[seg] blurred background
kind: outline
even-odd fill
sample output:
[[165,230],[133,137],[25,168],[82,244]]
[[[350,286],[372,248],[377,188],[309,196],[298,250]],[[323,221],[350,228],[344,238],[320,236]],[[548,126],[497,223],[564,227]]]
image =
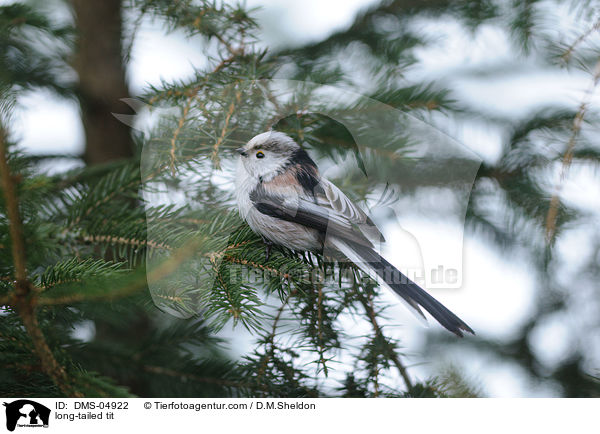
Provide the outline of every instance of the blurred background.
[[[266,59],[273,64],[275,78],[325,82],[380,101],[411,114],[459,142],[480,160],[466,212],[462,250],[462,286],[458,289],[431,289],[432,294],[467,322],[478,334],[459,341],[436,325],[425,328],[390,293],[381,295],[388,306],[383,323],[399,342],[410,374],[423,381],[439,374],[457,378],[476,395],[494,397],[600,396],[600,347],[600,149],[598,123],[600,64],[600,4],[594,1],[438,1],[400,0],[302,1],[248,0],[244,4],[258,23],[253,42],[255,50],[267,49]],[[143,13],[144,3],[110,0],[98,2],[47,0],[23,2],[47,19],[53,29],[74,25],[82,32],[80,50],[72,54],[69,44],[26,29],[20,36],[24,52],[39,56],[39,66],[18,63],[19,52],[10,51],[3,58],[10,66],[2,72],[14,82],[27,74],[9,129],[18,149],[29,155],[68,154],[74,158],[58,158],[42,163],[41,170],[53,174],[132,156],[131,126],[117,121],[111,113],[133,114],[121,98],[139,98],[167,83],[186,82],[211,65],[219,51],[212,38],[188,33],[157,14]],[[443,221],[422,219],[422,203],[433,208],[430,191],[418,190],[405,192],[402,216],[383,225],[388,247],[386,254],[394,264],[403,263],[401,227],[409,226],[416,237],[448,256],[449,232],[464,228],[448,228]],[[218,336],[229,341],[228,352],[233,358],[243,357],[254,349],[254,334],[241,327],[225,326]],[[87,322],[75,330],[81,340],[92,339],[96,329]],[[0,7],[20,2],[1,0]]]

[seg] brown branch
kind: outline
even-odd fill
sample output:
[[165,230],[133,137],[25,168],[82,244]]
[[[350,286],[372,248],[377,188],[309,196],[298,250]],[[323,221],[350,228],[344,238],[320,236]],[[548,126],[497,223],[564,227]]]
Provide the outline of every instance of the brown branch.
[[218,73],[219,71],[229,64],[235,59],[236,55],[232,54],[232,55],[224,59],[213,69],[212,74]]
[[371,296],[365,296],[359,293],[359,298],[369,318],[375,333],[386,345],[390,358],[396,367],[403,379],[408,389],[412,389],[413,385],[406,368],[402,363],[398,355],[393,347],[389,343],[385,337],[381,328],[377,321],[377,317]]
[[558,214],[558,210],[560,201],[559,196],[573,159],[574,149],[586,114],[592,97],[600,79],[600,58],[596,64],[594,70],[591,84],[586,92],[573,121],[572,132],[567,145],[567,148],[563,156],[560,178],[555,187],[555,191],[551,199],[546,219],[546,241],[549,245],[553,239],[556,232],[556,222]]
[[323,290],[322,285],[319,284],[318,287],[317,312],[317,321],[319,348],[319,354],[320,358],[318,362],[322,364],[325,376],[329,375],[328,374],[328,369],[326,365],[326,361],[324,356],[325,350],[323,343],[323,335],[322,326],[323,320],[322,316],[323,300]]
[[265,345],[269,345],[269,349],[265,352],[265,357],[258,371],[257,376],[257,383],[259,383],[263,376],[267,367],[269,361],[274,357],[275,351],[275,345],[274,341],[276,334],[277,328],[282,314],[290,300],[293,295],[297,292],[294,290],[289,292],[279,308],[273,322],[271,334],[267,338]]
[[234,307],[234,302],[231,296],[231,292],[230,292],[229,287],[225,282],[221,273],[220,274],[219,265],[216,256],[213,256],[209,258],[218,281],[221,286],[225,292],[228,301],[230,306],[231,306],[228,310],[229,313],[231,313],[234,319],[234,325],[239,318],[240,313],[239,309]]
[[234,56],[241,54],[243,50],[241,49],[242,48],[238,49],[235,48],[220,35],[216,33],[214,35],[218,41],[222,43],[226,48],[229,53]]
[[255,262],[233,257],[228,255],[223,256],[224,261],[235,263],[260,269],[264,271],[268,271],[285,279],[291,278],[290,277],[289,273],[283,273],[278,270],[271,267],[259,264]]
[[318,292],[318,302],[317,300],[318,306],[318,337],[319,341],[322,341],[322,310],[323,294],[322,287],[323,286],[319,285]]
[[44,291],[51,288],[61,285],[72,283],[81,283],[82,281],[83,280],[79,279],[74,278],[72,279],[59,280],[50,284],[46,285],[37,285],[35,289],[37,291]]
[[579,36],[575,40],[565,51],[561,57],[564,61],[568,62],[570,58],[577,46],[591,35],[595,31],[600,30],[600,19],[598,19],[590,28]]
[[175,177],[175,162],[176,158],[175,154],[176,150],[176,141],[181,130],[184,124],[191,106],[191,104],[197,93],[195,90],[188,98],[184,107],[182,111],[182,115],[174,132],[173,136],[171,140],[171,148],[170,152],[171,162],[171,172]]
[[17,196],[15,190],[15,182],[11,174],[7,159],[7,151],[5,143],[5,132],[0,126],[0,173],[7,211],[7,215],[9,222],[9,231],[11,239],[13,260],[15,271],[15,289],[12,303],[15,307],[32,342],[36,353],[40,360],[43,372],[50,377],[57,387],[67,396],[82,397],[80,393],[72,389],[68,384],[68,377],[63,367],[58,363],[49,347],[41,330],[35,312],[36,295],[32,290],[32,286],[27,278],[25,246]]
[[179,303],[183,303],[184,299],[182,297],[169,295],[160,294],[154,293],[153,296],[156,297],[173,302]]
[[11,175],[6,156],[5,136],[5,132],[0,126],[0,170],[2,186],[3,187],[9,224],[9,232],[11,240],[11,249],[15,270],[16,288],[19,293],[26,294],[28,290],[25,251],[25,245],[23,237],[22,223],[20,218],[17,197],[15,191],[14,180]]
[[226,58],[221,60],[215,67],[205,78],[202,83],[198,84],[190,89],[185,91],[169,90],[165,92],[160,93],[149,99],[148,104],[152,105],[161,100],[170,97],[176,97],[193,95],[195,96],[199,91],[206,83],[208,81],[208,77],[219,72],[226,66],[231,63],[235,60],[236,56],[232,54],[232,55]]
[[[213,150],[213,156],[212,158],[214,162],[217,169],[220,169],[220,161],[218,155],[218,151],[220,146],[224,140],[226,135],[230,120],[232,116],[235,109],[235,104],[233,100],[229,107],[225,120],[221,133],[220,137],[218,139],[215,143]],[[236,99],[239,103],[241,96],[239,90],[236,94]]]
[[32,340],[36,352],[40,360],[42,369],[53,381],[60,390],[69,397],[82,397],[84,396],[68,385],[69,380],[63,366],[58,363],[49,347],[41,330],[34,309],[34,300],[30,298],[17,297],[15,306],[21,318],[27,332]]
[[105,242],[111,244],[120,244],[132,246],[137,247],[146,246],[152,248],[165,250],[170,251],[174,248],[163,243],[151,240],[138,240],[138,239],[122,237],[110,235],[85,235],[80,238],[86,242]]

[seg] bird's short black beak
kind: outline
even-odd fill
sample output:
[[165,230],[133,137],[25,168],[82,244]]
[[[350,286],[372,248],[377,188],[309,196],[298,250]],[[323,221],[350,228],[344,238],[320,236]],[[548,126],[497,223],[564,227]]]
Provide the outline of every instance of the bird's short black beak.
[[245,149],[246,148],[241,147],[241,148],[236,149],[236,152],[242,156],[245,157],[248,155]]

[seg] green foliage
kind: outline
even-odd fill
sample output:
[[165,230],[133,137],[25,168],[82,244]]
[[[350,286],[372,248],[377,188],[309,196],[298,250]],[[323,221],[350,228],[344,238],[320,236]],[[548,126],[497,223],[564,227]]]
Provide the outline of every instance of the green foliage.
[[69,66],[67,57],[73,41],[74,29],[69,26],[57,25],[43,13],[25,4],[15,3],[0,7],[0,83],[6,83],[26,89],[37,87],[45,87],[62,94],[71,94],[73,74]]
[[[571,330],[584,344],[575,345],[569,358],[547,366],[532,344],[535,335],[549,318],[564,315],[576,317],[581,304],[597,306],[599,298],[597,289],[598,263],[596,253],[590,253],[586,262],[577,272],[571,272],[555,247],[579,231],[585,231],[593,252],[598,250],[597,215],[563,200],[561,189],[567,178],[569,166],[598,170],[597,111],[587,95],[575,110],[559,104],[533,108],[529,113],[500,116],[492,111],[487,101],[477,101],[476,108],[448,90],[460,80],[485,79],[491,82],[519,72],[582,72],[588,76],[590,93],[598,90],[598,30],[600,26],[596,2],[568,1],[568,13],[561,2],[521,1],[474,1],[462,2],[389,0],[363,11],[349,28],[341,30],[323,40],[302,47],[271,53],[271,58],[297,78],[317,81],[328,71],[353,71],[338,81],[349,81],[355,88],[366,89],[373,97],[425,119],[434,119],[433,124],[453,132],[453,125],[470,125],[495,131],[502,137],[501,153],[482,164],[475,180],[466,215],[466,227],[511,259],[515,254],[524,255],[537,282],[536,311],[511,338],[498,341],[481,338],[459,341],[431,334],[426,357],[438,357],[440,347],[466,347],[517,365],[535,381],[547,385],[565,396],[598,396],[598,388],[590,375],[590,365],[598,359],[589,350],[600,325],[591,319],[584,329]],[[475,67],[466,66],[443,72],[449,76],[424,84],[410,74],[411,68],[420,66],[414,54],[416,49],[434,45],[439,35],[424,32],[417,23],[443,24],[447,21],[460,24],[475,37],[483,25],[501,32],[512,42],[510,59]],[[449,164],[454,174],[466,163],[457,159],[418,166],[409,161],[398,161],[385,179],[396,180],[404,193],[422,189],[421,180],[434,181]],[[565,13],[571,14],[566,21],[574,25],[564,28],[562,19]],[[353,388],[357,380],[348,376],[347,383]],[[426,117],[429,110],[445,116]],[[345,141],[339,137],[333,139],[343,148]],[[577,126],[579,116],[584,121]]]
[[[1,225],[3,275],[0,298],[2,320],[0,332],[1,358],[4,368],[0,384],[4,394],[24,396],[324,396],[337,395],[332,376],[342,352],[348,352],[357,362],[346,394],[370,396],[400,396],[407,390],[397,384],[395,370],[403,368],[396,341],[384,335],[377,321],[382,307],[375,307],[376,286],[354,268],[329,262],[325,258],[276,248],[267,262],[262,242],[232,210],[231,190],[214,176],[230,159],[230,152],[243,140],[266,127],[264,112],[241,109],[240,104],[286,106],[293,112],[312,97],[310,88],[295,101],[278,101],[274,89],[247,84],[248,80],[272,77],[276,66],[252,46],[256,23],[242,7],[206,2],[166,2],[153,0],[130,2],[127,6],[140,17],[146,15],[165,24],[167,30],[181,29],[191,37],[199,36],[218,45],[211,67],[188,81],[150,89],[143,98],[154,108],[178,106],[178,114],[161,116],[155,130],[136,138],[142,151],[136,160],[81,168],[48,176],[39,164],[57,156],[26,156],[7,143],[9,180],[3,183],[3,193],[13,184],[23,235],[8,233],[14,220]],[[65,73],[49,67],[50,58],[58,64],[66,45],[37,60],[46,62],[44,80],[34,74],[39,41],[20,46],[25,65],[31,65],[25,87],[12,75],[2,79],[18,96],[24,88],[49,86],[70,93],[69,87],[59,81]],[[53,38],[71,38],[71,33],[59,28],[27,6],[10,6],[0,12],[15,45],[24,42],[13,23],[22,21]],[[225,326],[251,329],[256,337],[256,349],[241,360],[232,360],[217,332]],[[308,116],[301,125],[289,125],[289,133],[304,135],[316,146],[325,144],[324,134],[340,135],[339,126],[322,117],[307,126]],[[355,345],[339,323],[348,315],[375,327],[372,336]],[[406,94],[405,105],[433,97],[427,87],[417,87],[389,97],[399,101]],[[7,246],[24,241],[26,280],[12,279],[22,270]],[[153,198],[166,191],[182,193],[185,202],[161,203]],[[315,272],[334,276],[317,283],[311,277]],[[409,390],[420,387],[406,378]],[[12,48],[5,46],[2,53],[8,56]],[[8,212],[11,205],[4,201],[1,206]]]
[[[138,26],[143,16],[208,43],[211,48],[208,66],[190,78],[147,89],[142,99],[160,115],[152,130],[135,134],[140,153],[135,159],[48,175],[41,164],[58,156],[25,156],[11,143],[9,119],[16,99],[27,89],[49,87],[67,96],[76,91],[65,59],[72,49],[73,28],[57,26],[41,12],[22,4],[0,7],[0,81],[5,89],[0,100],[2,142],[16,194],[25,247],[27,282],[16,282],[17,263],[10,249],[14,242],[4,181],[0,201],[0,358],[0,393],[18,396],[272,396],[421,397],[482,396],[456,369],[419,383],[404,366],[402,346],[387,326],[378,285],[352,266],[327,257],[275,248],[267,262],[262,241],[233,211],[231,152],[253,135],[272,127],[290,134],[321,161],[342,167],[349,158],[360,169],[339,174],[336,183],[361,205],[400,200],[399,193],[414,195],[459,183],[474,160],[467,157],[421,162],[412,155],[427,138],[410,129],[411,120],[459,119],[467,115],[500,127],[504,136],[501,156],[480,166],[467,210],[467,224],[508,253],[518,250],[532,258],[533,272],[541,281],[539,310],[513,340],[499,343],[477,338],[459,344],[432,333],[429,341],[432,352],[455,345],[472,346],[518,364],[538,379],[558,383],[565,396],[597,396],[597,382],[584,370],[585,349],[579,348],[573,358],[544,371],[529,343],[532,331],[549,315],[566,310],[570,293],[552,269],[561,265],[552,246],[587,216],[584,212],[552,198],[555,192],[547,180],[547,172],[563,165],[578,113],[558,107],[543,109],[514,120],[480,113],[460,100],[439,80],[406,79],[418,62],[417,49],[436,43],[413,22],[453,18],[473,33],[483,24],[497,25],[513,38],[515,52],[556,68],[558,52],[572,51],[571,62],[590,69],[590,56],[544,35],[544,11],[538,2],[444,1],[386,1],[360,14],[352,26],[314,44],[268,52],[254,47],[257,24],[245,7],[210,1],[135,0],[125,3]],[[364,98],[319,100],[322,84],[362,89],[363,95],[408,113],[394,137],[385,134],[388,115]],[[254,349],[238,360],[228,352],[228,341],[219,337],[220,329],[243,328],[252,332]],[[587,130],[578,135],[571,159],[597,167],[600,159],[598,147]],[[67,381],[63,384],[60,370],[49,368],[34,328],[38,326]],[[283,84],[263,80],[275,77],[314,83],[297,86],[291,96]],[[547,243],[548,210],[556,206],[553,239]],[[592,260],[583,268],[590,281],[598,278],[598,265]],[[25,302],[34,304],[37,325],[22,326],[30,319]],[[337,118],[361,125],[351,133]],[[53,42],[55,49],[42,49],[41,40]],[[368,149],[356,137],[370,137]],[[587,116],[585,128],[594,125],[593,116]]]

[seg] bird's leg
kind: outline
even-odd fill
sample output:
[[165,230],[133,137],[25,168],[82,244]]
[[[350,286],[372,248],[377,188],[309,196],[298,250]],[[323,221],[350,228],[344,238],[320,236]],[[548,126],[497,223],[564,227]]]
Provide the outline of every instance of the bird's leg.
[[265,261],[268,261],[270,256],[272,245],[273,247],[273,242],[261,235],[262,240],[265,245]]

